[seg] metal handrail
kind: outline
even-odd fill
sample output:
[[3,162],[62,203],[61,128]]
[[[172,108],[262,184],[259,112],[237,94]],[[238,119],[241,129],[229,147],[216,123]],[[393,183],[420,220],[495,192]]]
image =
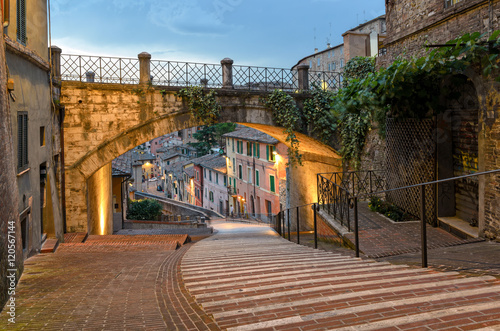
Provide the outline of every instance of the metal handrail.
[[[425,208],[425,186],[455,181],[457,180],[491,174],[500,173],[500,169],[493,170],[481,172],[438,180],[391,189],[368,193],[364,193],[356,195],[352,195],[349,199],[349,207],[354,210],[354,228],[355,244],[356,258],[360,255],[359,243],[358,200],[372,195],[376,195],[401,190],[420,187],[420,192],[421,206],[420,210],[421,228],[421,239],[422,267],[425,268],[428,266],[427,251],[427,234],[425,216],[426,215]],[[282,236],[281,229],[284,228],[284,212],[289,211],[295,208],[305,207],[310,205],[314,205],[314,224],[315,248],[317,248],[317,219],[316,212],[320,205],[319,201],[316,203],[312,203],[296,207],[286,209],[277,214],[277,221],[278,233]],[[322,175],[333,175],[329,178],[332,178],[334,173],[318,173],[317,177],[322,177],[338,188],[345,191],[349,195],[351,194],[347,189],[335,183]],[[299,221],[298,217],[299,213],[297,211],[297,235],[299,232]],[[290,222],[288,218],[288,238],[290,241]],[[283,217],[283,227],[282,226],[281,217]],[[299,243],[299,235],[296,236]]]

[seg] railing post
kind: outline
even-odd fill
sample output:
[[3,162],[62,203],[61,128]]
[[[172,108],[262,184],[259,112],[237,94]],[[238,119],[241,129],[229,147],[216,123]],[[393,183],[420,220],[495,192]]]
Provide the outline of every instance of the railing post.
[[288,240],[291,241],[291,237],[290,224],[290,209],[288,209],[287,212],[287,222],[288,232],[287,230],[288,234]]
[[50,49],[51,55],[52,77],[56,82],[60,82],[62,78],[61,73],[61,55],[62,51],[59,47],[55,46],[51,46]]
[[150,54],[146,52],[143,52],[138,55],[140,70],[140,78],[139,83],[142,84],[149,84],[151,81],[151,73],[150,68],[151,54]]
[[232,66],[234,62],[232,59],[228,58],[224,58],[221,62],[222,68],[222,76],[223,88],[232,89],[234,88],[233,81],[233,77]]
[[86,82],[91,83],[95,82],[95,73],[91,71],[87,71],[86,74]]
[[359,240],[358,215],[358,198],[356,197],[354,197],[354,221],[355,241],[356,257],[359,257],[360,253],[359,246]]
[[316,249],[318,248],[317,237],[317,215],[316,204],[313,204],[313,217],[314,235],[314,248]]
[[427,254],[427,241],[426,224],[426,220],[425,192],[425,187],[423,184],[421,187],[421,220],[421,239],[422,261],[422,265],[423,269],[428,267]]
[[296,215],[297,231],[297,244],[300,244],[300,235],[299,224],[300,226],[299,221],[300,223],[299,218],[299,207],[297,207],[296,209],[297,215]]
[[309,90],[309,77],[308,75],[309,65],[305,64],[301,64],[297,66],[298,76],[298,89],[301,90]]

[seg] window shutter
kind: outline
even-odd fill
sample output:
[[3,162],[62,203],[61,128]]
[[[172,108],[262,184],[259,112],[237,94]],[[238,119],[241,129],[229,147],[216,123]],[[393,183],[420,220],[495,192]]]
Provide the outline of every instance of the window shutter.
[[275,180],[274,176],[270,176],[270,190],[271,192],[275,192]]
[[269,160],[269,145],[266,145],[266,160]]
[[26,45],[26,9],[25,0],[17,0],[17,37],[18,41],[24,45]]
[[18,115],[18,162],[18,168],[21,168],[23,165],[23,160],[22,162],[23,154],[23,115]]

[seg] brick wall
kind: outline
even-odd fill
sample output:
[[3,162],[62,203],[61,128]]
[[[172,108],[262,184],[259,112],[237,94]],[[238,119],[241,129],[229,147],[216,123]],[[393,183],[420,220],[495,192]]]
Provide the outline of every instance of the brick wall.
[[[472,0],[462,1],[448,8],[444,7],[444,0],[422,0],[418,1],[392,0],[386,6],[387,32],[388,38],[384,41],[388,51],[387,56],[383,59],[385,63],[390,63],[398,56],[406,57],[423,55],[427,50],[423,45],[443,43],[460,36],[467,32],[487,32],[490,28],[494,30],[499,29],[500,1],[492,1],[491,9],[487,0]],[[490,23],[490,15],[492,18]]]

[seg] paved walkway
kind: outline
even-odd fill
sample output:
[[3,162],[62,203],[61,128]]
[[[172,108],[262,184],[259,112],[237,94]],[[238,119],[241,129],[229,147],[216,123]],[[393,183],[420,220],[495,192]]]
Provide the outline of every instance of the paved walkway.
[[354,258],[341,254],[316,250],[289,242],[264,225],[218,221],[212,223],[219,233],[196,243],[187,243],[183,236],[122,236],[90,237],[85,244],[63,244],[54,254],[41,254],[28,260],[16,294],[16,324],[8,326],[6,312],[0,313],[0,329],[27,330],[321,330],[339,329],[350,330],[376,329],[399,330],[427,330],[431,329],[462,330],[477,329],[492,330],[500,327],[500,281],[490,276],[466,277],[456,272],[442,272]]
[[368,260],[362,260],[300,246],[278,237],[264,227],[247,225],[243,232],[232,224],[215,225],[219,233],[196,244],[188,251],[182,261],[182,273],[186,287],[206,312],[212,315],[220,328],[230,330],[395,330],[463,330],[500,327],[500,281],[490,276],[467,278],[455,272],[438,272],[431,269],[419,269]]
[[[359,235],[360,249],[363,254],[370,258],[378,258],[409,253],[419,252],[421,248],[421,226],[420,221],[402,222],[393,222],[386,217],[371,211],[368,207],[368,202],[359,202]],[[453,246],[483,241],[485,240],[481,238],[463,240],[440,228],[433,227],[427,223],[427,237],[429,249]],[[354,243],[355,241],[353,232],[344,235],[350,242]]]

